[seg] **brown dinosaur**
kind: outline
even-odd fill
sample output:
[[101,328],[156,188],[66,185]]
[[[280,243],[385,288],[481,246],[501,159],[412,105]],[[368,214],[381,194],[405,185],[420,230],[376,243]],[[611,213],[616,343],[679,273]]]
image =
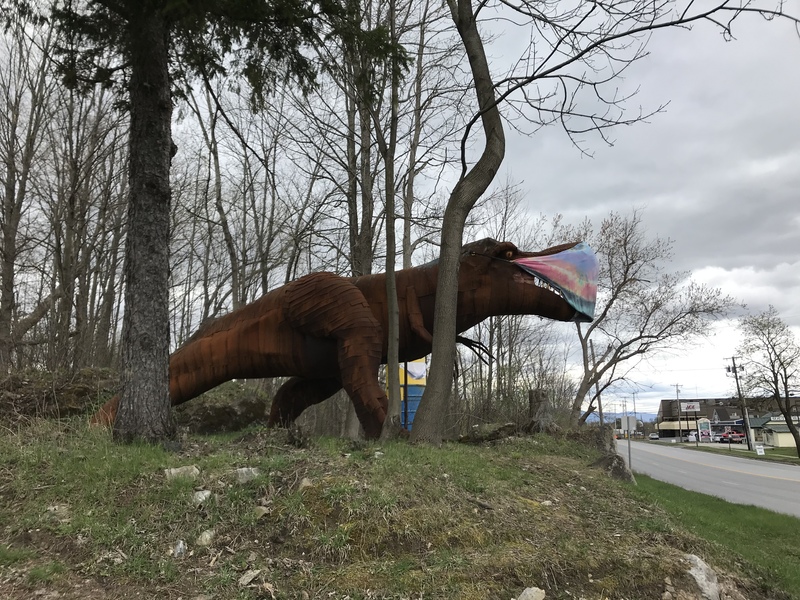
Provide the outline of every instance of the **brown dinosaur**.
[[[349,394],[367,438],[379,437],[389,403],[377,377],[379,365],[387,359],[387,298],[385,273],[349,278],[325,272],[313,273],[274,290],[254,302],[203,325],[188,341],[170,356],[170,394],[173,405],[181,404],[224,382],[236,378],[262,378],[290,376],[273,399],[269,425],[289,424],[310,406],[323,401],[342,388]],[[531,314],[562,321],[592,319],[596,289],[597,263],[593,253],[584,243],[563,244],[537,253],[520,252],[513,243],[486,239],[463,246],[461,257],[457,310],[457,329],[459,334],[493,315]],[[395,272],[399,306],[399,360],[419,359],[431,352],[438,268],[437,261]],[[92,419],[92,423],[110,425],[116,416],[119,399],[114,396]],[[579,283],[565,281],[562,257],[568,257],[566,280],[578,278]]]

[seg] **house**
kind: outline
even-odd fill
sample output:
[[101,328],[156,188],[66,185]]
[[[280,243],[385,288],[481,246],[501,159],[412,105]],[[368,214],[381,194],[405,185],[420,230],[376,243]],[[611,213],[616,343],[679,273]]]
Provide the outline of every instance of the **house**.
[[[794,438],[790,431],[785,418],[781,413],[776,415],[771,415],[770,420],[763,425],[763,440],[765,445],[776,447],[780,447],[795,448],[796,446]],[[792,417],[796,427],[800,427],[800,415]]]
[[772,412],[760,417],[751,417],[749,421],[750,426],[753,436],[754,441],[765,443],[764,436],[764,427],[772,418]]

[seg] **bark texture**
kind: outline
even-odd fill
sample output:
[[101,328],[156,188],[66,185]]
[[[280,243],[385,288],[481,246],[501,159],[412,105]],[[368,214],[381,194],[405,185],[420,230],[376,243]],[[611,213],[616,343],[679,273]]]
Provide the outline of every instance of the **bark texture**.
[[168,301],[170,194],[169,174],[172,151],[170,80],[168,67],[169,47],[168,23],[159,9],[145,5],[129,21],[131,77],[129,84],[131,119],[130,144],[130,194],[125,271],[126,283],[122,351],[121,379],[122,389],[114,427],[114,438],[124,441],[138,440],[159,441],[174,437],[176,428],[169,395],[169,336]]

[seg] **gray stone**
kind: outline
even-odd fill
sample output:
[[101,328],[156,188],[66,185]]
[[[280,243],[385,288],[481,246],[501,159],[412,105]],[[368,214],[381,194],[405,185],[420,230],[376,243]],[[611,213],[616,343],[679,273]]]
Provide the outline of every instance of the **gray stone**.
[[546,596],[545,591],[540,589],[536,587],[529,587],[524,590],[520,595],[517,600],[544,600]]
[[194,465],[164,469],[165,476],[169,480],[181,477],[194,479],[198,477],[201,471]]
[[203,547],[210,546],[212,543],[215,536],[215,533],[213,529],[207,529],[202,532],[196,541],[196,545]]
[[261,569],[255,569],[247,571],[242,575],[238,581],[239,587],[245,587],[251,584],[261,573]]
[[710,566],[697,556],[692,554],[686,554],[685,558],[691,566],[687,573],[696,581],[703,600],[720,600],[719,586],[716,574]]
[[71,518],[69,506],[62,504],[55,504],[47,507],[46,512],[50,517],[56,520],[61,523],[67,523],[71,521]]
[[615,452],[606,454],[592,464],[591,466],[600,468],[608,474],[612,478],[633,483],[635,483],[635,477],[622,456]]
[[212,494],[210,490],[200,490],[193,493],[192,499],[192,503],[197,506],[204,504],[208,500],[209,500]]
[[260,475],[259,469],[252,467],[244,467],[236,469],[236,475],[238,483],[242,484],[250,481],[254,479]]

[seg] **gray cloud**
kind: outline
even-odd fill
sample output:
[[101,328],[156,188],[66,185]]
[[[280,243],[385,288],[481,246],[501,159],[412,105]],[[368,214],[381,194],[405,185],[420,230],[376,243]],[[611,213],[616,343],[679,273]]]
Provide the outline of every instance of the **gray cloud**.
[[[621,85],[623,93],[641,88],[631,108],[651,110],[668,101],[665,111],[646,122],[613,131],[613,147],[588,137],[586,147],[595,157],[581,156],[561,129],[550,127],[529,138],[509,132],[505,171],[497,181],[522,180],[528,209],[534,214],[562,213],[573,222],[588,217],[597,223],[612,210],[625,213],[641,207],[648,233],[675,240],[672,270],[690,270],[696,279],[718,288],[746,303],[752,314],[774,305],[787,323],[800,328],[800,312],[796,300],[800,291],[800,67],[800,40],[790,24],[748,19],[737,28],[737,41],[725,42],[709,27],[661,32],[653,37],[649,56],[627,72]],[[681,383],[681,398],[724,397],[733,394],[733,386],[723,368],[739,342],[735,315],[716,326],[717,335],[685,351],[651,360],[631,375],[639,388],[639,410],[655,410],[660,399],[675,397],[674,383]],[[621,399],[632,395],[627,385],[608,393],[607,401],[621,410]]]
[[708,26],[690,32],[677,30],[654,36],[649,55],[626,74],[623,91],[642,88],[635,101],[647,110],[669,101],[665,111],[640,124],[615,130],[613,148],[595,138],[586,143],[594,158],[583,157],[559,128],[550,127],[529,138],[510,133],[505,168],[510,179],[522,180],[528,208],[532,213],[560,213],[576,221],[588,216],[597,223],[611,210],[626,212],[641,206],[649,233],[675,240],[675,257],[671,268],[702,273],[715,285],[759,308],[773,303],[792,324],[800,324],[800,315],[787,299],[800,289],[800,71],[800,40],[789,24],[752,19],[741,23],[736,41],[726,43]]

